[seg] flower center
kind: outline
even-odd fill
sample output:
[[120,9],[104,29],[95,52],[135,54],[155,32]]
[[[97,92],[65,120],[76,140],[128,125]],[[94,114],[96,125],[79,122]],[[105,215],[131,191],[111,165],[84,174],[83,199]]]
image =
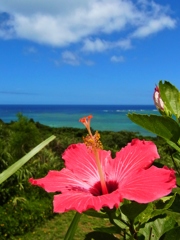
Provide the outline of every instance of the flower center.
[[[92,195],[95,196],[100,196],[104,194],[102,190],[101,183],[102,182],[98,182],[89,190]],[[109,181],[107,182],[106,183],[107,188],[108,192],[108,193],[112,193],[114,191],[118,189],[118,183],[115,181]]]
[[102,144],[100,140],[100,134],[96,131],[97,132],[93,135],[91,132],[90,125],[90,121],[92,117],[92,115],[89,115],[89,116],[81,118],[80,121],[80,122],[84,124],[87,129],[89,134],[85,137],[83,137],[84,142],[87,147],[91,149],[94,154],[96,162],[97,168],[100,178],[100,180],[101,190],[103,194],[107,194],[108,193],[108,189],[105,180],[104,173],[103,173],[99,157],[99,150],[103,148]]

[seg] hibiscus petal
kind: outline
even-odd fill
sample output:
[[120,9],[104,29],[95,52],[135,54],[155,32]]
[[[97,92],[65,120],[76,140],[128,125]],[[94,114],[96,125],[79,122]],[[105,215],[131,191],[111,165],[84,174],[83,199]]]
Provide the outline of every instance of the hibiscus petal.
[[129,179],[131,176],[133,172],[138,172],[136,171],[143,168],[144,169],[150,166],[155,159],[159,158],[159,154],[158,154],[156,146],[153,142],[144,140],[142,141],[138,139],[133,139],[131,143],[130,143],[125,147],[120,150],[116,155],[115,159],[111,160],[110,165],[107,170],[109,178],[112,180],[117,180],[115,181],[121,182],[121,180],[125,178]]
[[56,195],[55,194],[53,203],[54,207],[54,212],[62,213],[70,210],[74,210],[80,213],[81,213],[89,209],[93,209],[97,211],[98,211],[103,207],[108,207],[111,209],[114,207],[118,207],[122,199],[118,190],[117,190],[113,192],[114,193],[98,196],[94,196],[90,193],[79,192],[75,191],[70,191],[62,194]]
[[[98,182],[100,180],[98,172],[94,155],[91,149],[87,148],[85,144],[73,144],[68,147],[62,156],[62,157],[65,161],[65,166],[70,170],[77,176],[84,181],[88,182],[92,185],[94,182]],[[103,172],[110,158],[110,151],[99,150],[100,161],[102,166]]]
[[163,168],[158,168],[154,166],[153,166],[148,169],[147,170],[143,169],[136,173],[132,175],[132,177],[127,180],[123,181],[119,184],[119,189],[122,195],[122,197],[130,200],[134,200],[140,203],[147,203],[153,201],[169,194],[169,193],[173,190],[171,189],[176,187],[176,180],[174,170],[169,169],[165,167]]
[[43,188],[48,192],[58,192],[56,191],[62,192],[69,191],[69,189],[80,189],[85,192],[86,191],[92,187],[89,183],[85,182],[84,182],[75,176],[70,170],[66,169],[62,169],[61,171],[49,171],[49,172],[44,178],[38,179],[32,179],[34,178],[29,179],[29,181],[31,184],[39,186]]

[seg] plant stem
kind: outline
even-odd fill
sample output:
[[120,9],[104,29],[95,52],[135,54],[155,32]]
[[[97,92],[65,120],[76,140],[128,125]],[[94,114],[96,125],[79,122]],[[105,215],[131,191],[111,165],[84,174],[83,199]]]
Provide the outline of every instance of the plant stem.
[[147,240],[151,240],[152,232],[152,226],[150,230],[149,239]]
[[65,238],[64,236],[64,240],[72,240],[76,231],[80,218],[82,214],[81,214],[77,212],[76,213],[69,227],[67,232],[66,233]]

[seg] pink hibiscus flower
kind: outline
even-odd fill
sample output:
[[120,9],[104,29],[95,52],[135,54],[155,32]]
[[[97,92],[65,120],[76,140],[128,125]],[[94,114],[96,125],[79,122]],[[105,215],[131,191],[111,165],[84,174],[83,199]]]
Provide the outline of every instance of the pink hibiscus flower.
[[35,179],[31,178],[29,181],[34,185],[37,185],[43,188],[48,192],[62,192],[54,196],[54,212],[62,213],[71,210],[75,210],[81,213],[89,209],[99,210],[103,207],[107,207],[111,209],[114,207],[118,207],[123,198],[136,201],[140,203],[148,203],[169,194],[176,185],[175,175],[174,171],[165,167],[163,168],[158,168],[152,165],[153,161],[159,157],[156,146],[153,142],[135,139],[117,153],[115,159],[112,159],[110,151],[98,149],[99,158],[103,173],[107,192],[102,190],[102,186],[100,177],[96,162],[95,155],[93,151],[83,143],[70,145],[64,153],[63,158],[65,161],[65,167],[60,171],[49,171],[48,175],[40,179]]

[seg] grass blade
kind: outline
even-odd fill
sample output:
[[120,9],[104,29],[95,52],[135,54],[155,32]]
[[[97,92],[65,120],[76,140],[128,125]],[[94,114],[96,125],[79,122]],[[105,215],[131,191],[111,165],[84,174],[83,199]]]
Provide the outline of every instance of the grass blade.
[[53,134],[52,136],[48,138],[41,143],[37,146],[34,148],[28,153],[16,162],[7,169],[3,171],[0,175],[0,184],[2,183],[13,174],[26,163],[35,155],[43,148],[53,140],[55,139],[55,137]]

